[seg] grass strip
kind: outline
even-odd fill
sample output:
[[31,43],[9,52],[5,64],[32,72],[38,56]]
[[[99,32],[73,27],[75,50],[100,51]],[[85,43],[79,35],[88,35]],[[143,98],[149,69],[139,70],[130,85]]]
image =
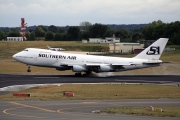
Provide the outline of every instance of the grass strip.
[[[141,84],[143,85],[137,84],[138,85],[118,84],[70,84],[66,84],[68,85],[55,86],[57,85],[47,86],[39,86],[16,92],[14,93],[20,93],[31,94],[31,97],[26,98],[24,97],[14,97],[10,94],[0,96],[0,100],[50,100],[87,100],[106,99],[148,99],[167,98],[171,98],[175,99],[176,98],[180,98],[180,87],[175,86],[157,85],[149,85]],[[72,92],[76,95],[73,97],[67,97],[62,94],[65,92]]]
[[123,107],[121,108],[112,108],[104,109],[100,111],[101,113],[116,114],[127,114],[134,115],[149,116],[153,116],[168,117],[180,117],[180,107],[170,107],[154,108],[157,109],[162,109],[162,112],[158,111],[151,111],[148,107],[138,108],[127,108]]

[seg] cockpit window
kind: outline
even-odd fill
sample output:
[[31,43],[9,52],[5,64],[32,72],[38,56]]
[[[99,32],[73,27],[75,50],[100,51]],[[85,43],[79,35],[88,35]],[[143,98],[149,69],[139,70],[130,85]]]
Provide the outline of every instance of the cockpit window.
[[23,51],[28,51],[28,49],[24,49]]

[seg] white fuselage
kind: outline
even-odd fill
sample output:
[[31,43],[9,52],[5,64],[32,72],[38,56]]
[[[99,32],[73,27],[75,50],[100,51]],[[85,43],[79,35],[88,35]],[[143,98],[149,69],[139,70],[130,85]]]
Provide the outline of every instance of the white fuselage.
[[[13,56],[13,58],[20,62],[25,64],[30,65],[45,67],[50,67],[55,68],[58,70],[65,70],[72,69],[72,67],[82,66],[85,69],[79,70],[79,67],[78,70],[72,70],[75,72],[81,72],[86,71],[86,67],[96,66],[100,67],[109,66],[113,65],[113,69],[114,67],[115,69],[97,71],[93,70],[91,71],[100,72],[108,72],[108,70],[111,71],[118,71],[125,70],[141,68],[150,66],[142,63],[147,63],[150,61],[146,59],[126,58],[117,57],[99,56],[89,55],[77,54],[73,54],[60,52],[42,49],[30,48],[25,49],[25,50],[18,53]],[[155,62],[162,62],[159,60]]]
[[49,50],[33,48],[28,48],[14,55],[13,56],[14,59],[20,62],[28,65],[28,72],[30,72],[31,71],[29,65],[39,66],[44,67],[50,67],[55,68],[58,70],[72,70],[72,71],[77,73],[78,74],[82,72],[87,72],[85,73],[90,74],[92,72],[112,72],[130,70],[156,66],[161,65],[162,61],[160,60],[159,59],[168,41],[168,38],[160,38],[147,48],[137,55],[135,57],[131,58],[112,57],[102,56],[87,55],[79,54],[67,53]]

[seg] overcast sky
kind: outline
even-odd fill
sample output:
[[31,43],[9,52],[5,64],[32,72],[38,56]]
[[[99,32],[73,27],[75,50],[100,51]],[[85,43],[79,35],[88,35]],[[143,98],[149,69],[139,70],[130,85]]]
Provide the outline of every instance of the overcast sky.
[[25,18],[25,20],[28,24],[28,26],[39,25],[44,25],[67,26],[65,25],[73,26],[71,25],[78,26],[80,22],[87,21],[93,24],[95,23],[110,24],[136,24],[149,23],[154,21],[161,20],[166,23],[168,23],[176,21],[180,21],[180,0],[0,0],[0,27],[20,27],[20,18]]

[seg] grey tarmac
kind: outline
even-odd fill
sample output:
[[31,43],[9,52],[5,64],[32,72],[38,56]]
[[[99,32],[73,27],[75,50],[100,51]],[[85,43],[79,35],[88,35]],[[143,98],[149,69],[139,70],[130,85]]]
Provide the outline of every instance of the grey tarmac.
[[121,114],[117,114],[93,113],[93,111],[97,111],[105,108],[124,107],[146,107],[153,106],[158,107],[162,106],[166,107],[173,106],[180,106],[180,99],[122,99],[120,100],[77,100],[55,101],[0,101],[0,119],[3,120],[56,120],[119,120],[121,119],[132,120],[179,120],[180,118],[180,117],[161,117],[143,116],[129,115]]
[[[131,120],[179,120],[180,117],[163,117],[141,116],[120,114],[107,114],[103,113],[99,114],[92,111],[98,111],[105,108],[124,107],[147,107],[151,106],[158,107],[180,107],[180,99],[170,99],[163,98],[159,99],[131,99],[109,100],[70,100],[62,101],[64,100],[58,101],[0,101],[0,120],[121,120],[119,119]],[[75,77],[72,75],[18,75],[0,74],[0,87],[1,91],[0,94],[6,94],[12,91],[3,91],[2,88],[16,85],[39,84],[50,84],[83,83],[127,83],[148,84],[157,84],[180,85],[180,75],[116,75],[110,76],[100,75],[102,76],[97,75],[88,77]]]

